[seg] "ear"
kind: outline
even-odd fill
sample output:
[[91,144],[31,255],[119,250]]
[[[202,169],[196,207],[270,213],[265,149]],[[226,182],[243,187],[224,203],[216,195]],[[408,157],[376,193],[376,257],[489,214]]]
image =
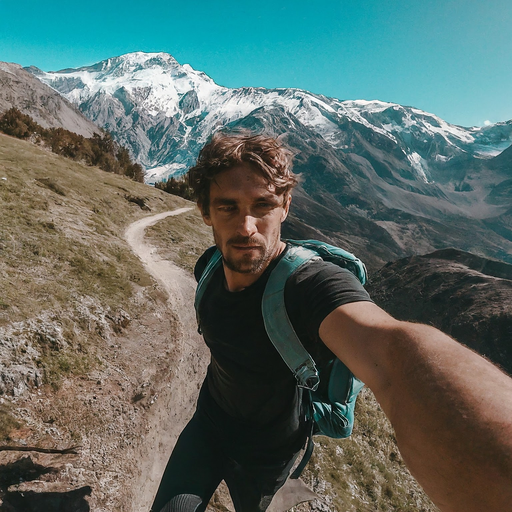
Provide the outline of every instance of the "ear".
[[205,213],[202,207],[201,203],[198,202],[197,205],[200,212],[202,216],[203,220],[206,225],[211,227],[212,225],[210,215]]
[[282,223],[286,219],[289,212],[290,205],[292,198],[291,194],[287,194],[287,196],[284,200],[283,207],[283,211],[281,221]]

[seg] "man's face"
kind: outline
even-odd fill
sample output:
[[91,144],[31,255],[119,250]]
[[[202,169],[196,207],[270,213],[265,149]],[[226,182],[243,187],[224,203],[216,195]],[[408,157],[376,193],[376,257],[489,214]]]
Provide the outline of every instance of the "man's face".
[[246,166],[238,166],[220,173],[211,184],[210,195],[209,215],[203,214],[204,222],[212,227],[215,242],[222,255],[225,266],[232,271],[241,274],[260,274],[273,258],[277,256],[282,248],[280,240],[281,224],[287,216],[291,197],[275,194],[275,187],[267,182],[261,175]]

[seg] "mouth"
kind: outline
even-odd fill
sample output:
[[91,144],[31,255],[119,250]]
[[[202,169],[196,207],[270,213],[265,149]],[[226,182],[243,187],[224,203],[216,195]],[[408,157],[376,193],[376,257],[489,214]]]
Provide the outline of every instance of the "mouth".
[[247,251],[260,250],[261,248],[260,246],[256,246],[238,245],[231,245],[231,247],[238,251]]

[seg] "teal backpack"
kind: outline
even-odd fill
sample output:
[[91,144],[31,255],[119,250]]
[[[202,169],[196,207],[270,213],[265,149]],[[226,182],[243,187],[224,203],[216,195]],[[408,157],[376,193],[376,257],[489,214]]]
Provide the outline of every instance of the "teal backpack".
[[[326,243],[313,240],[300,241],[285,240],[290,246],[271,273],[264,292],[262,302],[262,311],[266,331],[271,341],[295,377],[299,388],[303,388],[303,397],[311,427],[306,453],[290,478],[298,478],[310,458],[313,448],[312,436],[317,434],[339,439],[349,437],[352,432],[354,420],[354,412],[357,395],[364,386],[339,359],[335,358],[318,368],[311,356],[304,347],[296,334],[286,311],[284,296],[284,291],[287,280],[297,269],[314,259],[322,259],[333,263],[352,272],[364,286],[367,278],[366,267],[358,258],[344,250]],[[213,273],[222,263],[221,253],[217,250],[210,259],[198,283],[194,304],[199,325],[199,305]]]

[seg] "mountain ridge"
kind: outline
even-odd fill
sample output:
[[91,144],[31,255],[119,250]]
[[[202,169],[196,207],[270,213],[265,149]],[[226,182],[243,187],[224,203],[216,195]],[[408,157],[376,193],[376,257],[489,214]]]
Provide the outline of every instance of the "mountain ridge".
[[[303,120],[309,115],[309,126],[317,126],[319,133],[329,134],[325,139],[336,147],[346,146],[346,137],[336,127],[340,116],[367,127],[395,142],[400,138],[399,124],[414,123],[415,119],[423,123],[421,131],[433,136],[437,133],[450,144],[458,146],[458,155],[465,151],[469,144],[476,143],[482,146],[479,154],[495,154],[501,138],[492,134],[500,124],[509,145],[511,141],[512,121],[481,128],[464,128],[448,124],[438,117],[413,107],[404,107],[398,104],[373,100],[347,100],[343,101],[295,88],[266,89],[261,87],[246,87],[231,89],[217,85],[211,78],[187,65],[181,66],[171,55],[164,53],[145,54],[140,51],[106,60],[91,66],[45,73],[39,71],[38,78],[51,85],[89,114],[92,119],[97,119],[88,102],[100,91],[113,98],[115,88],[121,89],[121,81],[112,79],[125,76],[125,89],[131,93],[137,89],[129,77],[130,73],[137,77],[138,85],[148,86],[144,79],[144,73],[153,79],[154,91],[145,91],[154,96],[154,106],[158,104],[158,100],[166,102],[161,111],[168,116],[178,113],[177,104],[186,93],[198,94],[200,115],[208,117],[210,111],[215,110],[213,124],[221,119],[224,124],[235,121],[262,106],[269,107],[284,103],[291,112],[297,111],[302,114]],[[425,148],[418,147],[407,155],[411,166],[421,177],[424,171]],[[169,165],[164,156],[154,159],[143,153],[140,160],[147,168]],[[211,126],[203,124],[200,131],[208,135],[199,138],[203,143],[212,131]],[[174,84],[163,79],[167,75],[177,75],[181,82]],[[122,69],[125,74],[113,73],[100,74],[112,69]],[[416,135],[404,127],[406,136],[414,138]],[[160,88],[164,84],[167,88],[167,96]],[[188,112],[180,120],[186,124]],[[68,88],[73,80],[78,87]],[[107,125],[110,131],[114,131],[115,125]],[[148,73],[157,69],[161,73]],[[111,80],[104,81],[108,75]]]
[[409,257],[389,263],[373,274],[368,289],[375,302],[396,318],[402,320],[431,324],[498,364],[503,370],[512,376],[512,346],[509,339],[512,328],[512,265],[451,248],[422,255]]
[[[217,85],[211,78],[187,65],[182,66],[168,54],[146,54],[138,52],[66,72],[40,73],[39,78],[75,102],[84,114],[111,132],[114,138],[131,149],[134,156],[148,168],[145,179],[148,183],[183,174],[195,161],[198,152],[211,134],[220,129],[244,129],[283,138],[295,153],[294,169],[304,176],[295,210],[285,228],[299,237],[308,232],[317,232],[336,244],[347,241],[374,269],[396,258],[450,246],[512,262],[512,235],[509,205],[512,201],[510,166],[502,149],[512,143],[512,120],[480,128],[457,127],[419,109],[381,101],[351,100],[342,101],[298,89],[228,88]],[[372,231],[383,243],[372,250],[370,240]],[[329,204],[331,223],[327,225],[322,213]]]

